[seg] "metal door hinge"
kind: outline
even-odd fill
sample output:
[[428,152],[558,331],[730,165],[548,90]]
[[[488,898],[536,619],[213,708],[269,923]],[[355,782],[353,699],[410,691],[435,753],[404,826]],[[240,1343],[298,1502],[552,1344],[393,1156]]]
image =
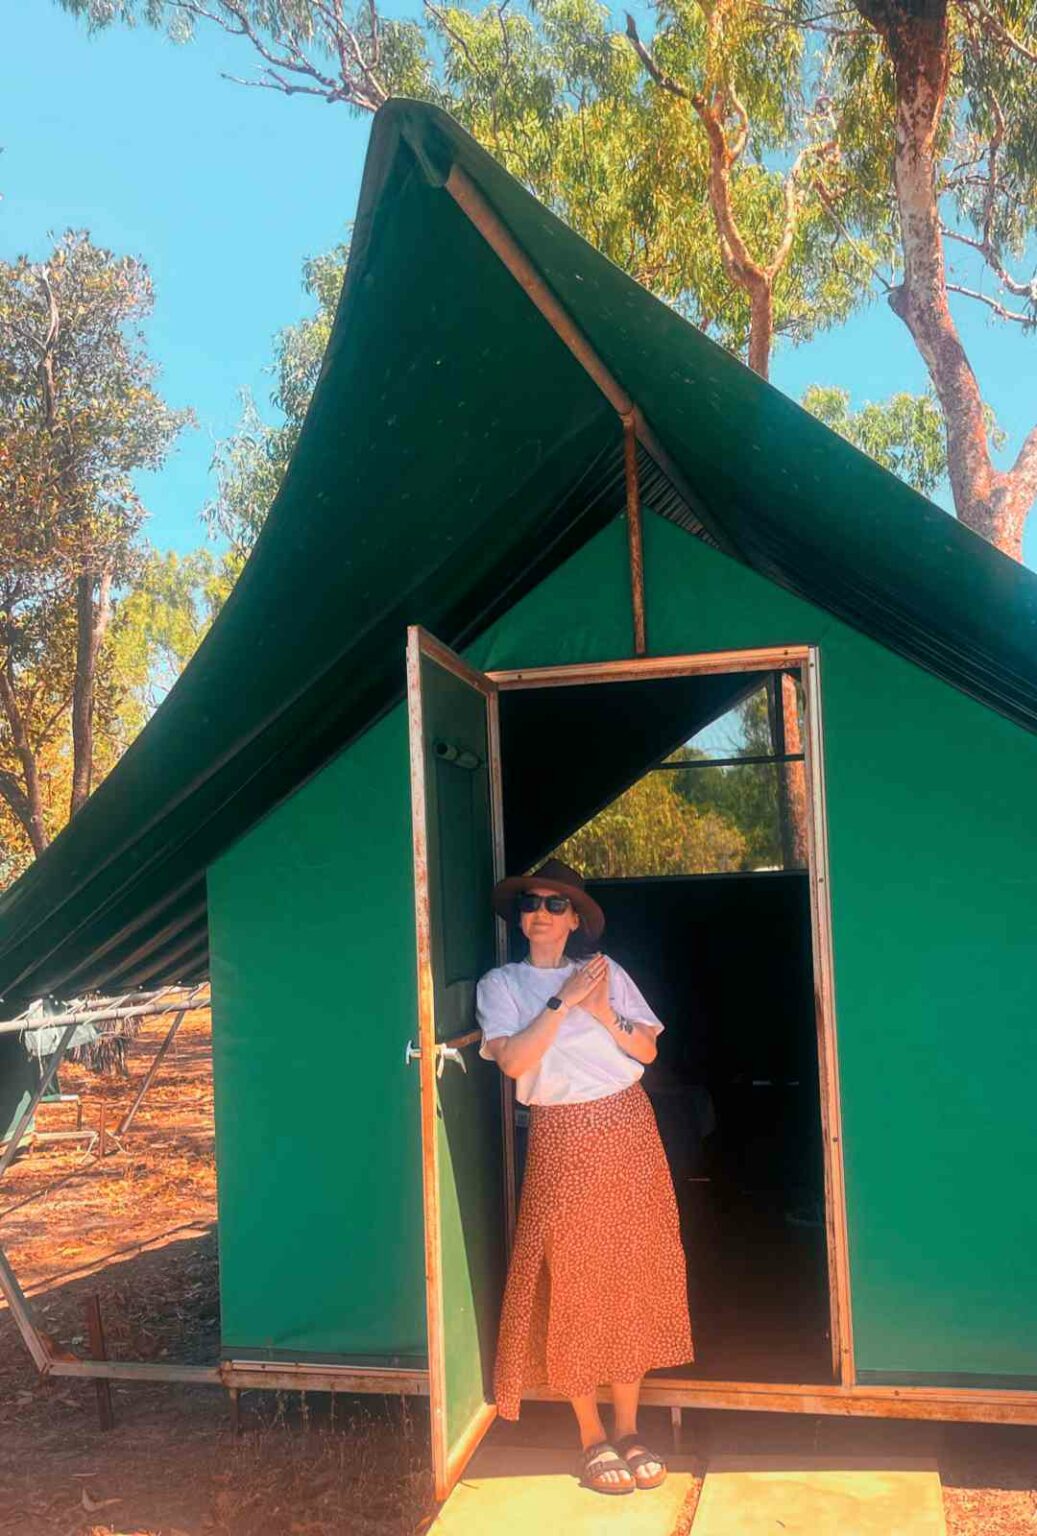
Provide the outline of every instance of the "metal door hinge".
[[[467,1075],[467,1066],[460,1049],[443,1043],[438,1043],[434,1048],[436,1059],[436,1078],[442,1078],[447,1060],[457,1063]],[[409,1065],[413,1061],[421,1058],[421,1046],[415,1046],[412,1041],[408,1041],[405,1051],[405,1065]]]

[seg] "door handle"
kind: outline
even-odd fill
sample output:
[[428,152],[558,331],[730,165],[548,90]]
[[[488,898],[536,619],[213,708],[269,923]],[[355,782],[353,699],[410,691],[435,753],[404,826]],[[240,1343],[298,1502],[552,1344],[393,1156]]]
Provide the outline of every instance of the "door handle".
[[[446,1063],[449,1060],[460,1066],[463,1072],[467,1075],[467,1065],[459,1048],[447,1043],[437,1043],[434,1049],[436,1061],[436,1078],[442,1078]],[[408,1040],[405,1050],[404,1061],[405,1065],[410,1065],[412,1061],[420,1059],[422,1053],[420,1046],[415,1046],[413,1042]]]

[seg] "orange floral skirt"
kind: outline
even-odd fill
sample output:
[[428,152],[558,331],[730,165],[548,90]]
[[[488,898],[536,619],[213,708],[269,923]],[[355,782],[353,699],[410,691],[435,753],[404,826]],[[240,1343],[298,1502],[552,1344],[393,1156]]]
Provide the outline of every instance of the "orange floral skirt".
[[591,1102],[531,1107],[528,1153],[513,1250],[502,1307],[494,1377],[496,1403],[502,1419],[517,1419],[524,1388],[546,1385],[567,1397],[587,1394],[606,1382],[638,1380],[649,1369],[686,1363],[693,1358],[684,1255],[672,1179],[649,1098],[638,1082],[615,1094]]

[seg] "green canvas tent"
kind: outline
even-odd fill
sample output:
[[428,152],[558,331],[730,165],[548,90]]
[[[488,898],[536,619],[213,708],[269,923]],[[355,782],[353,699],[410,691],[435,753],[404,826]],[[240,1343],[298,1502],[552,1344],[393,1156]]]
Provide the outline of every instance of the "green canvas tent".
[[[537,203],[443,113],[397,100],[375,117],[344,294],[299,446],[254,553],[217,624],[151,723],[71,825],[0,902],[0,991],[10,1014],[34,997],[212,978],[225,1378],[430,1391],[438,1486],[445,1491],[492,1414],[486,1380],[522,1147],[513,1105],[473,1046],[473,981],[499,954],[486,896],[496,871],[523,869],[765,678],[795,677],[805,698],[803,772],[809,850],[802,866],[744,876],[616,880],[602,888],[612,945],[671,1006],[672,1076],[680,1089],[711,1089],[730,1176],[757,1213],[739,1228],[743,1266],[766,1278],[797,1230],[801,1353],[783,1356],[772,1332],[699,1327],[700,1361],[648,1384],[654,1402],[1037,1420],[1037,1233],[1030,1211],[1037,1056],[1032,1044],[1037,823],[1028,803],[1037,763],[1037,580],[849,447],[646,293]],[[744,1097],[762,1060],[800,1090],[758,1168]],[[793,1181],[818,1191],[820,1226],[785,1221]],[[583,745],[547,794],[536,768],[575,734]],[[686,1208],[691,1273],[703,1213]]]

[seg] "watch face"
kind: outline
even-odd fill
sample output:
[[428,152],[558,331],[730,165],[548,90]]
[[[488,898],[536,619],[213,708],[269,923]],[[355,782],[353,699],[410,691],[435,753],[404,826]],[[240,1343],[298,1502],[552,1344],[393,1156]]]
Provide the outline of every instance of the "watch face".
[[553,996],[547,1000],[547,1007],[552,1010],[558,1010],[561,1006],[561,999],[556,996]]

